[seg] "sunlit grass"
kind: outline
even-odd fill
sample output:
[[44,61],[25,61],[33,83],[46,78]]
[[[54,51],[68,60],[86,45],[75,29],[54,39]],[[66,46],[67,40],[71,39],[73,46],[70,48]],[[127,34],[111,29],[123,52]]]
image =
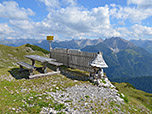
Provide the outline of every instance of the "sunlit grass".
[[150,94],[140,90],[138,90],[131,86],[127,86],[128,83],[114,83],[114,84],[118,89],[119,91],[125,94],[128,98],[130,104],[140,106],[141,104],[145,106],[149,109],[152,110],[152,94]]

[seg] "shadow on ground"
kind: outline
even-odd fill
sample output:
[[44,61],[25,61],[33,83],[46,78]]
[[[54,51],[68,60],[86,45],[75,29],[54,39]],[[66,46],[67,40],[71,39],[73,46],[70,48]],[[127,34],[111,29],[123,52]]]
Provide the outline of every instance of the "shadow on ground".
[[24,78],[25,79],[29,79],[29,75],[30,75],[29,71],[26,69],[21,70],[20,68],[14,68],[8,71],[15,79],[23,79]]
[[84,81],[88,81],[88,76],[84,76],[86,75],[82,76],[77,76],[76,72],[75,74],[71,73],[60,72],[62,73],[60,74],[62,74],[68,78],[69,78],[73,80]]
[[[73,80],[83,81],[87,81],[89,77],[90,76],[83,71],[78,70],[78,71],[73,69],[69,70],[69,68],[65,67],[60,67],[61,74],[62,74],[68,78],[72,79]],[[29,70],[25,69],[22,69],[22,70],[19,68],[14,68],[8,71],[15,79],[24,79],[22,78],[26,79],[29,79],[30,74]],[[39,68],[35,68],[37,69],[33,71],[33,75],[34,74],[44,73],[42,69],[42,67],[37,67]],[[48,66],[47,72],[48,70],[48,72],[52,72],[52,70],[56,71],[56,67],[49,65]]]
[[72,71],[67,69],[69,68],[61,68],[60,71],[61,69],[61,74],[65,75],[66,77],[72,79],[73,80],[84,81],[88,81],[89,77],[90,76],[83,71],[82,72],[78,71]]
[[[12,68],[14,69],[9,70],[8,72],[16,79],[29,79],[30,73],[28,69]],[[36,67],[34,71],[33,72],[33,76],[35,74],[39,74],[44,73],[44,70],[43,72],[42,67]],[[47,69],[48,72],[51,72],[53,70]]]
[[[61,66],[59,69],[60,69],[62,75],[66,76],[66,77],[71,79],[74,80],[83,81],[87,81],[89,77],[89,75],[85,73],[85,71],[78,70],[70,68],[72,70],[69,70],[69,68],[65,66]],[[55,71],[56,71],[56,67],[52,65],[49,64],[48,67],[49,68]]]

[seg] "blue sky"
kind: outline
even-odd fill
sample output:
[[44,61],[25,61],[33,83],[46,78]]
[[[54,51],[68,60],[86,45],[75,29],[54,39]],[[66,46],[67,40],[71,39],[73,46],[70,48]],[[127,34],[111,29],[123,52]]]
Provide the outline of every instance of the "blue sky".
[[91,38],[89,39],[104,38],[117,37],[121,37],[125,39],[152,39],[152,0],[0,0],[0,38],[3,39],[28,38],[41,39],[45,39],[47,35],[54,35],[56,40],[80,39]]

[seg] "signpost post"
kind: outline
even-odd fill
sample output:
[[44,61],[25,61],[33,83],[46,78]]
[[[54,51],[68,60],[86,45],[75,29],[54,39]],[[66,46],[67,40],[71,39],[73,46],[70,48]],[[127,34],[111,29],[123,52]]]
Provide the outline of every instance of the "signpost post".
[[47,41],[49,42],[50,54],[50,58],[51,56],[51,51],[52,49],[51,44],[54,38],[54,36],[47,36]]

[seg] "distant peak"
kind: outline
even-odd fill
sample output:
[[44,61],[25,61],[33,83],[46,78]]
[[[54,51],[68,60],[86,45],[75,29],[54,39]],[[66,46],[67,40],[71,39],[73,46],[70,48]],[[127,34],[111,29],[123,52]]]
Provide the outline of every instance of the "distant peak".
[[135,47],[135,45],[129,41],[119,37],[112,37],[104,40],[104,44],[105,44],[114,52],[119,52],[119,50],[130,48]]
[[106,38],[105,41],[108,40],[119,40],[128,41],[120,37],[112,37],[110,38]]

